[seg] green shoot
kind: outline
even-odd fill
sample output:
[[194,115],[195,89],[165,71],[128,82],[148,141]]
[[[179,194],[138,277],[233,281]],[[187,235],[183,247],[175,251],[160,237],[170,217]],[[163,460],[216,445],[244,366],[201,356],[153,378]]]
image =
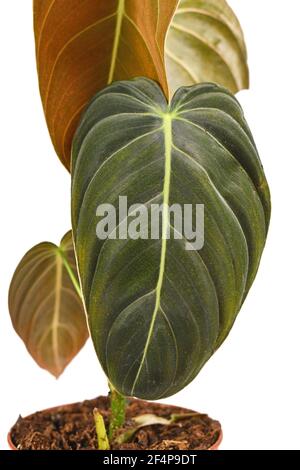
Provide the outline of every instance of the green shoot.
[[93,412],[94,416],[97,437],[98,443],[98,450],[109,450],[110,446],[106,430],[105,425],[103,418],[101,414],[97,408],[95,408]]

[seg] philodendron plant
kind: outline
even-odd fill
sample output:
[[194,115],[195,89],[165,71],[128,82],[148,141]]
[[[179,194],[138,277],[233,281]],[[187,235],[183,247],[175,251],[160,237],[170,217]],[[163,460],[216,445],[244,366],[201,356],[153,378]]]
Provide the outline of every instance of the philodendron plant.
[[[72,230],[63,239],[59,247],[49,243],[40,244],[27,253],[19,265],[11,283],[9,305],[14,326],[38,364],[58,376],[83,345],[88,335],[86,317],[97,355],[110,384],[112,411],[109,440],[99,410],[94,410],[99,448],[106,449],[125,419],[126,396],[155,400],[170,396],[186,387],[227,337],[255,278],[265,243],[270,219],[270,196],[268,186],[253,138],[240,105],[232,93],[249,85],[244,39],[238,21],[224,0],[151,0],[87,1],[70,8],[72,1],[35,0],[35,27],[40,88],[50,133],[59,156],[67,168],[71,168],[72,188]],[[203,206],[204,239],[198,247],[180,228],[172,207]],[[146,424],[162,423],[161,418],[153,416],[136,417],[136,427],[117,439],[130,439],[134,430]],[[192,233],[197,236],[198,220],[194,213],[189,223]],[[159,221],[154,235],[149,213]],[[111,207],[115,208],[114,216],[108,215]],[[126,210],[119,204],[126,199]],[[209,80],[217,83],[200,83]]]

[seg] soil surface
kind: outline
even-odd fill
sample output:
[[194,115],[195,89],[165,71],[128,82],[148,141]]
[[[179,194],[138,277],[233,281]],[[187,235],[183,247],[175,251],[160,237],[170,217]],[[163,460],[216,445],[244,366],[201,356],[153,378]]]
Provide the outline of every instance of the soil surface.
[[[109,399],[105,397],[100,397],[96,399],[61,407],[51,410],[42,411],[25,418],[20,417],[12,429],[11,434],[12,443],[20,450],[97,450],[97,441],[93,416],[93,409],[98,408],[103,416],[107,427],[109,422]],[[129,443],[111,445],[113,450],[205,450],[213,446],[219,438],[221,431],[220,423],[204,415],[200,414],[194,417],[182,419],[171,425],[153,425],[141,428],[136,433]],[[172,414],[181,414],[192,412],[186,409],[138,400],[130,399],[128,402],[126,422],[120,433],[134,426],[132,418],[144,414],[154,414],[169,419]]]

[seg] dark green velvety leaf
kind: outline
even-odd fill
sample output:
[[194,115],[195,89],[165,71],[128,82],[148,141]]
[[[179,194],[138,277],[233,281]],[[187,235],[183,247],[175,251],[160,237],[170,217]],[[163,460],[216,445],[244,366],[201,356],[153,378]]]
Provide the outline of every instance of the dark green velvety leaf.
[[[190,382],[227,336],[255,277],[265,242],[270,216],[270,200],[268,186],[256,148],[239,103],[228,91],[214,84],[204,84],[178,90],[169,106],[156,82],[140,78],[132,81],[116,82],[98,94],[87,109],[74,140],[72,162],[72,216],[75,245],[84,298],[94,345],[101,364],[114,387],[121,393],[149,399],[158,399],[176,393]],[[128,196],[128,205],[161,203],[174,204],[205,204],[205,243],[200,251],[187,251],[185,241],[173,238],[146,239],[147,228],[140,239],[99,240],[96,234],[97,222],[96,211],[99,204],[109,203],[118,208],[119,196]],[[174,231],[168,212],[164,211],[162,219],[162,235],[169,227],[172,235]],[[129,217],[118,213],[123,224]]]

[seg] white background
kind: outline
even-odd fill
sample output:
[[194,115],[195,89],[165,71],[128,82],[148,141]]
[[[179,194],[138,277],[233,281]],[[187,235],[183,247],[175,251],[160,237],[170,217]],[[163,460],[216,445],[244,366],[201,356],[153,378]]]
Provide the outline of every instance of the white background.
[[[299,28],[300,4],[299,0],[229,0],[242,24],[247,41],[251,76],[251,89],[238,94],[256,140],[272,192],[273,214],[269,238],[256,281],[228,340],[209,362],[191,385],[166,401],[208,413],[222,423],[224,434],[222,449],[300,449],[300,362],[299,253],[300,231],[299,217],[300,187],[300,119]],[[7,305],[7,295],[10,279],[18,262],[28,249],[37,243],[46,240],[57,242],[70,227],[69,201],[70,177],[54,153],[47,131],[41,106],[36,75],[32,26],[31,0],[1,1],[0,7],[1,63],[0,81],[1,105],[0,171],[1,211],[0,276],[1,300],[0,315],[0,381],[0,449],[7,449],[6,434],[20,413],[24,415],[46,407],[94,397],[107,391],[106,380],[89,342],[58,381],[36,366],[11,326]]]

